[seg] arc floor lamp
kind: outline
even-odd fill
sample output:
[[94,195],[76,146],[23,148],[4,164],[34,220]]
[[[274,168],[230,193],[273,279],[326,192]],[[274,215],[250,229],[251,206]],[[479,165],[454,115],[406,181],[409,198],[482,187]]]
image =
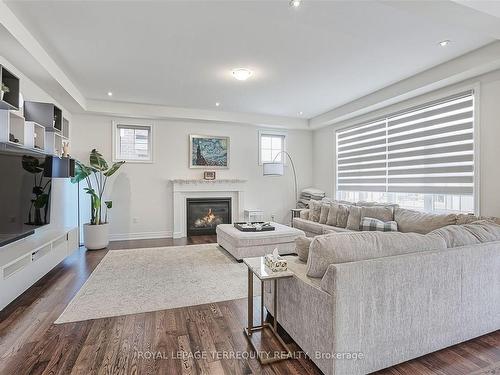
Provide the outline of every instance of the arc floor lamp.
[[274,157],[273,162],[263,163],[263,176],[284,176],[284,165],[283,161],[277,163],[276,160],[281,154],[284,154],[289,160],[292,168],[294,180],[295,204],[296,205],[298,201],[298,189],[296,171],[294,163],[292,158],[290,154],[286,151],[281,151]]

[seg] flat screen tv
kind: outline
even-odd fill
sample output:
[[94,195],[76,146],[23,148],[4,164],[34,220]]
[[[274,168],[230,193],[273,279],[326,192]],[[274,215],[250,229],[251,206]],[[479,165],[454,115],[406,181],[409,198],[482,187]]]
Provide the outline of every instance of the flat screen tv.
[[46,163],[51,159],[44,155],[20,151],[0,150],[0,247],[34,233],[36,228],[49,224],[50,218],[51,178],[45,177],[44,169]]

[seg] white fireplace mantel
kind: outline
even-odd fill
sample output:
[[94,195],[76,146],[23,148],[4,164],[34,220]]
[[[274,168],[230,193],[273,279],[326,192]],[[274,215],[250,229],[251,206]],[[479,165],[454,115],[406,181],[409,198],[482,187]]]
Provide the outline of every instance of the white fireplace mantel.
[[244,193],[246,180],[236,179],[223,179],[213,180],[191,179],[176,179],[169,181],[172,185],[173,195],[173,238],[181,238],[187,236],[186,198],[231,198],[231,202],[232,222],[243,220],[244,200]]

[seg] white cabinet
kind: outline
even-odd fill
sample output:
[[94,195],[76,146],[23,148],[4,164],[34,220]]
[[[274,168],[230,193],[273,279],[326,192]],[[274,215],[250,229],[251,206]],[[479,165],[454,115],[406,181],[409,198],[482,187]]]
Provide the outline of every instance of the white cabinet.
[[42,277],[79,247],[78,234],[78,228],[65,228],[61,229],[48,229],[16,242],[0,248],[0,310],[6,306]]

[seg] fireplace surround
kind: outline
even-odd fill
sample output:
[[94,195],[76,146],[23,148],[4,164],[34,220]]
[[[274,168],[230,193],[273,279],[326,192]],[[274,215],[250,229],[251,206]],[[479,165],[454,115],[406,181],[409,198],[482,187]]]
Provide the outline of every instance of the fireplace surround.
[[231,198],[186,198],[186,216],[187,220],[186,225],[188,236],[201,235],[208,235],[216,233],[216,226],[220,224],[229,224],[232,222],[231,207]]

